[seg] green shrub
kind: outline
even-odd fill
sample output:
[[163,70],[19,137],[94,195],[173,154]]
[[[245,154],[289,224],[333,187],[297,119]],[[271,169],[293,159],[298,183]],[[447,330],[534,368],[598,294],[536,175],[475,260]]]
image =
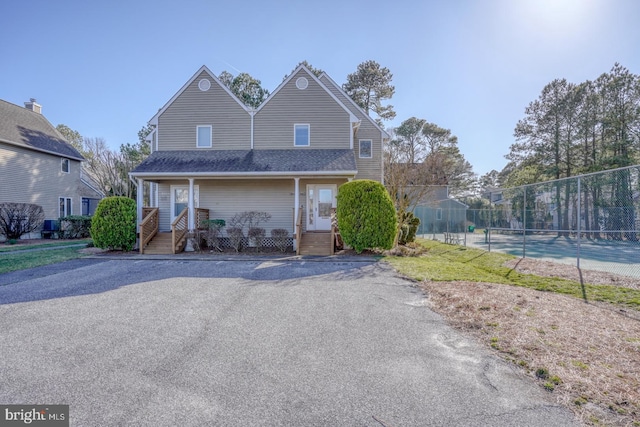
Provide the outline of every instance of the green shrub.
[[125,251],[129,251],[133,249],[136,241],[136,202],[128,197],[115,196],[102,199],[99,203],[92,219],[91,234],[95,246],[104,249],[121,249]]
[[392,200],[383,185],[376,181],[370,180],[355,180],[342,185],[339,189],[337,197],[337,208],[336,213],[340,232],[345,244],[354,248],[358,254],[367,248],[375,248],[390,249],[393,245],[397,230],[397,215]]
[[61,222],[61,227],[63,231],[63,236],[70,239],[77,238],[85,238],[90,236],[92,216],[74,215],[69,215],[71,216],[62,217],[58,220]]

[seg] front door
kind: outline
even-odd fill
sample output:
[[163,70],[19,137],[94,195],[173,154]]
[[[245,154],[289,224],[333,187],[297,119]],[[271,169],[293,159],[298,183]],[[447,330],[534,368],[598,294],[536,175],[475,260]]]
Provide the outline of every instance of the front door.
[[307,230],[312,231],[329,231],[331,228],[331,211],[336,205],[335,199],[336,189],[336,185],[309,185],[307,189]]
[[[189,187],[188,185],[184,186],[180,185],[171,186],[171,223],[181,213],[184,208],[188,207]],[[196,209],[199,205],[198,203],[199,197],[199,186],[195,184],[194,189],[194,206]]]

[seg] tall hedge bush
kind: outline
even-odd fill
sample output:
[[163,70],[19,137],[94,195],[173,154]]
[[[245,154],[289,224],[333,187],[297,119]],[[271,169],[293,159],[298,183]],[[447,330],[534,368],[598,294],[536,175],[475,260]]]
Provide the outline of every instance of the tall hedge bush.
[[114,249],[121,249],[125,251],[129,251],[133,249],[136,241],[136,204],[134,200],[126,197],[115,196],[105,198],[100,201],[92,218],[91,231],[91,236],[96,247],[113,250]]
[[397,231],[397,216],[393,202],[382,184],[372,180],[356,180],[342,185],[339,189],[337,197],[337,208],[336,212],[339,230],[345,244],[353,247],[358,254],[367,248],[371,249],[376,248],[388,249],[392,248]]

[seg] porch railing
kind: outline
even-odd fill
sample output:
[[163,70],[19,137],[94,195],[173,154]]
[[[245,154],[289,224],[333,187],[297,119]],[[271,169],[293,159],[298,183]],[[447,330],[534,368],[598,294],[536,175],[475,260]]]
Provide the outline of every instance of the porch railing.
[[203,226],[203,221],[205,221],[209,220],[209,209],[199,208],[195,208],[195,227],[196,229],[207,228],[206,226]]
[[140,254],[143,254],[146,246],[153,238],[157,234],[159,226],[159,208],[143,208],[142,210],[143,220],[140,224],[140,235],[139,248]]
[[186,245],[186,235],[188,231],[188,208],[185,207],[181,213],[174,220],[171,225],[172,235],[172,250],[173,254],[181,252]]
[[296,233],[295,237],[296,241],[296,255],[300,255],[301,238],[302,232],[302,207],[300,207],[296,224]]

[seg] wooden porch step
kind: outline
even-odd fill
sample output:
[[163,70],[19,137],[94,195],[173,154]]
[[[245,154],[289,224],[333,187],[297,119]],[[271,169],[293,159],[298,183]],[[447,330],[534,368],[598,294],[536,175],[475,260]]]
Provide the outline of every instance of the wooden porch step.
[[311,255],[326,256],[331,255],[331,246],[332,244],[330,232],[308,232],[302,234],[300,245],[300,255]]
[[148,254],[152,255],[157,254],[172,254],[172,232],[162,232],[156,234],[144,250],[144,254]]

